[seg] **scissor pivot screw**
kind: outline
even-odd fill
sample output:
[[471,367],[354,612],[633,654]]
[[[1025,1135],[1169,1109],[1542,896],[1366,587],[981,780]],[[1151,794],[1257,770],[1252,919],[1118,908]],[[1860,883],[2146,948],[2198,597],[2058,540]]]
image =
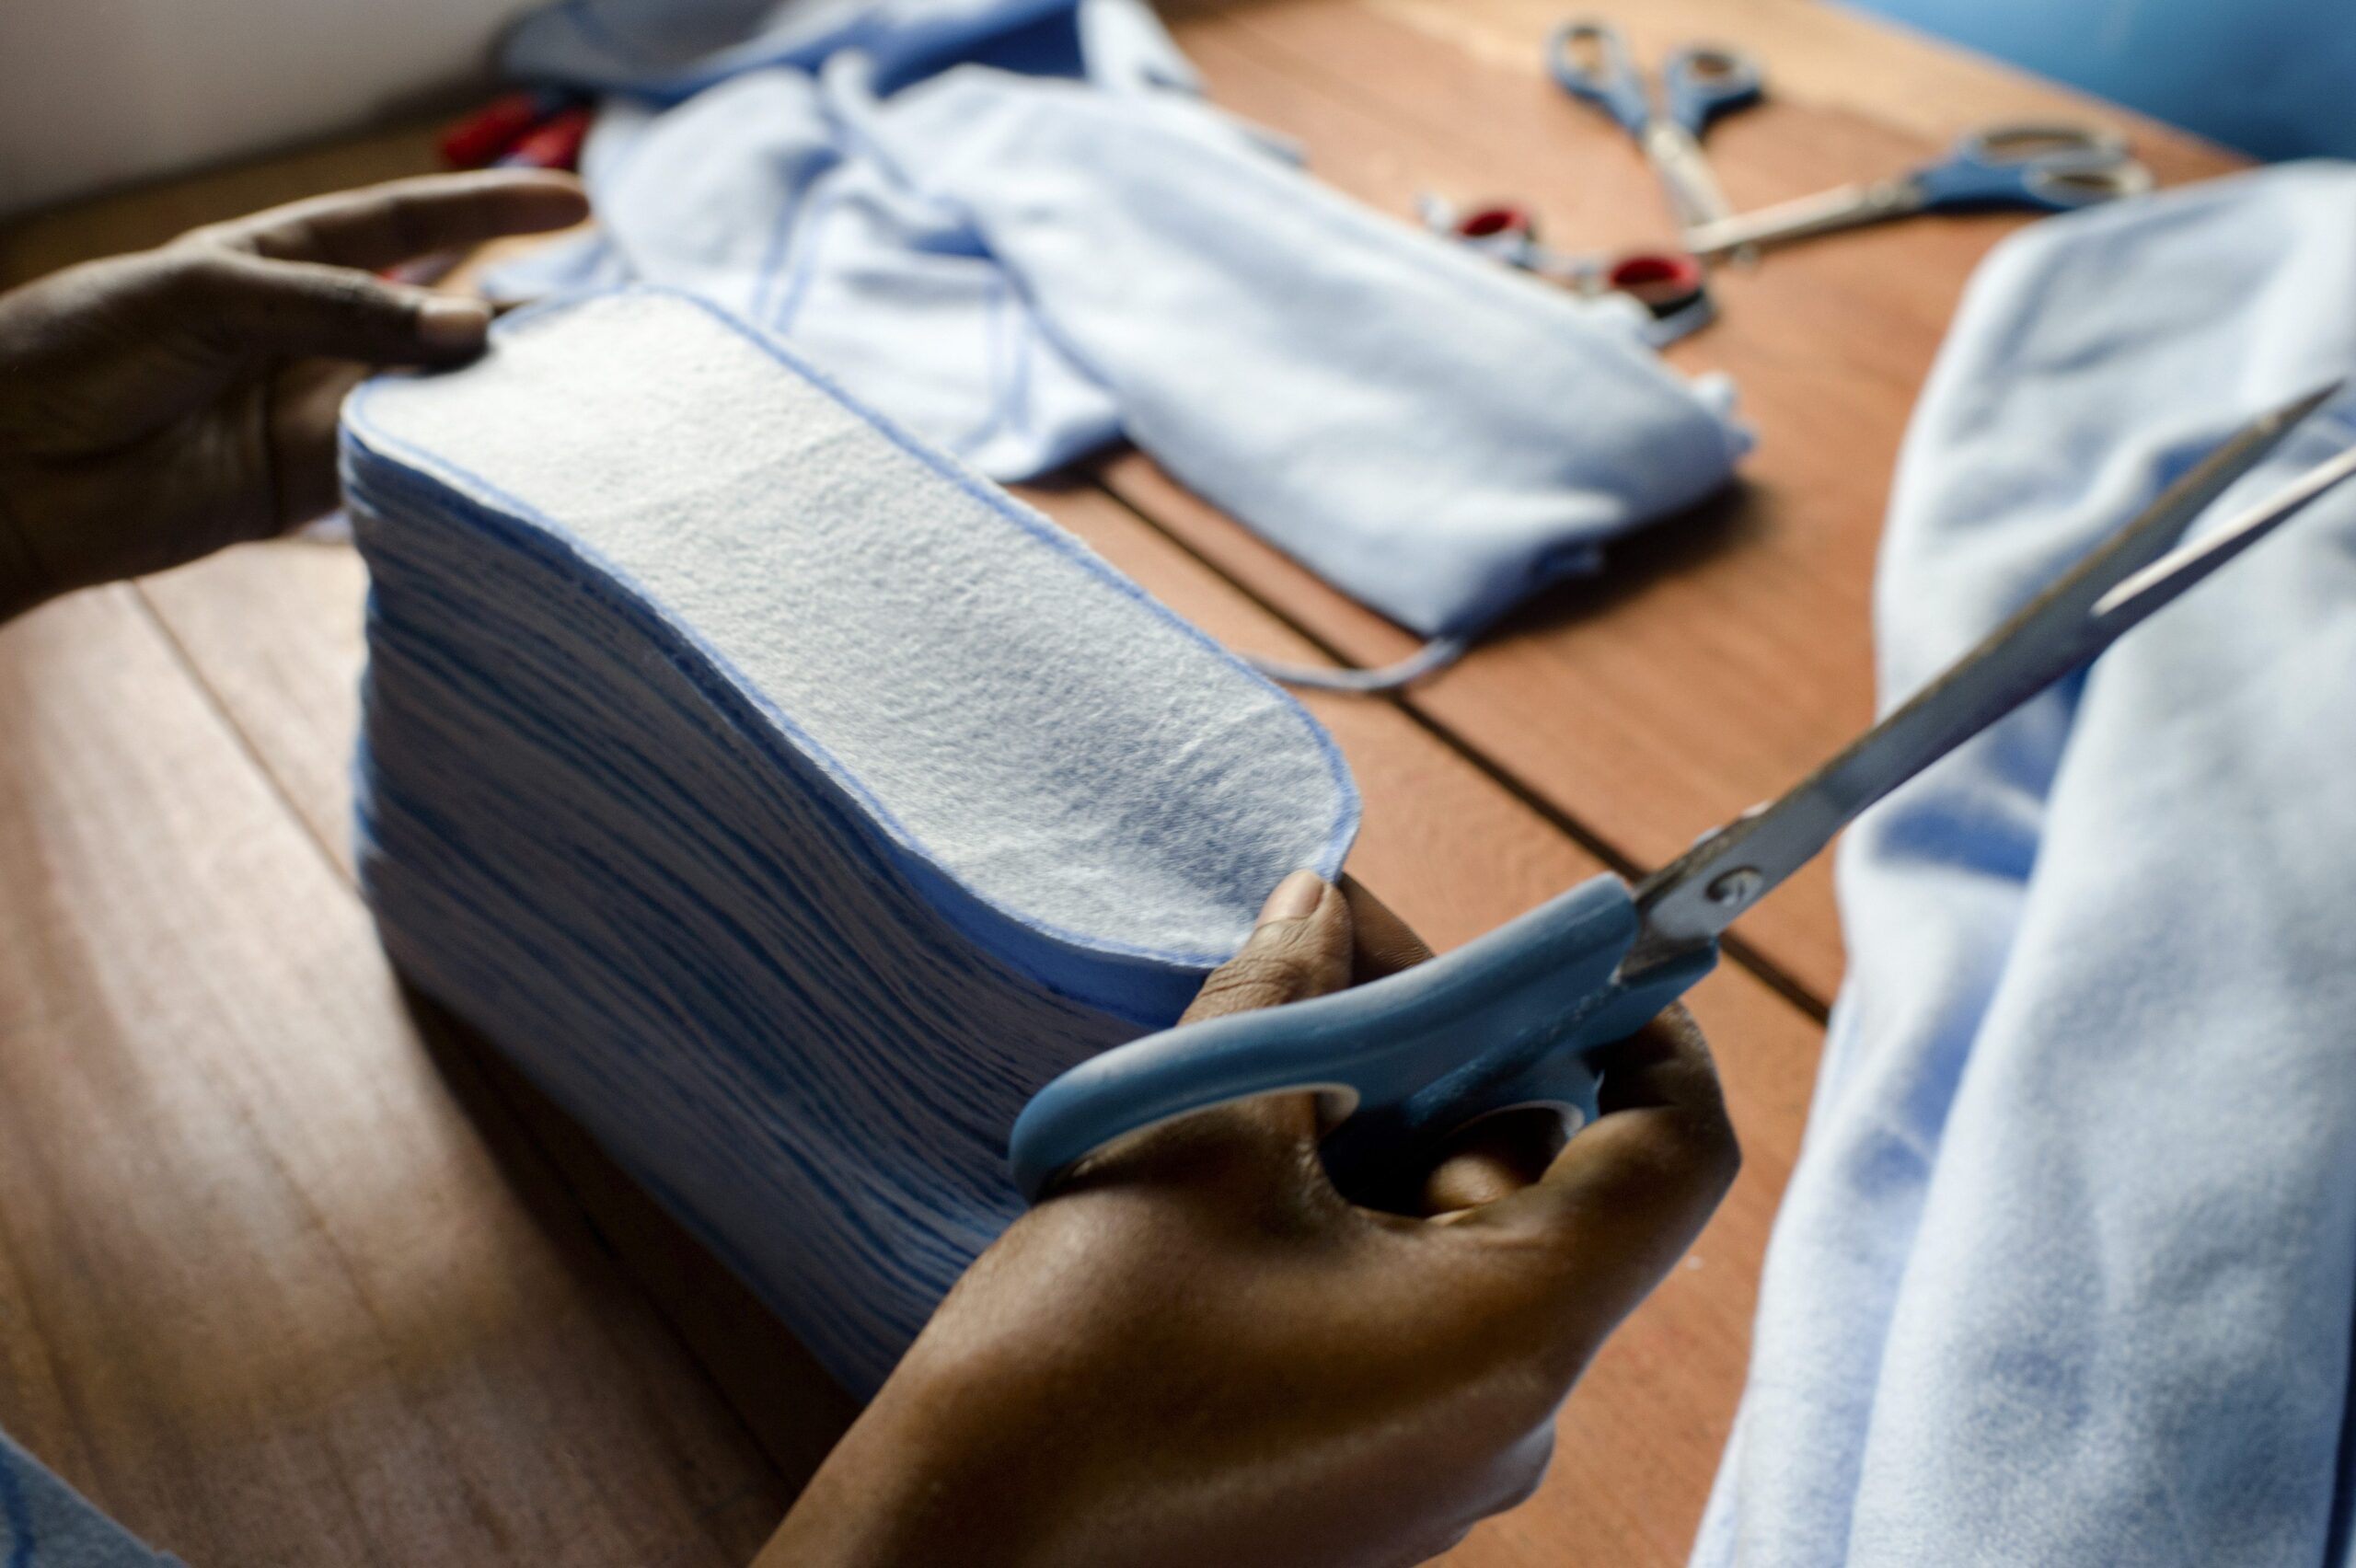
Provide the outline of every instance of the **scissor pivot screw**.
[[1721,908],[1738,908],[1745,905],[1760,894],[1764,879],[1755,868],[1740,867],[1727,871],[1714,880],[1706,888],[1706,896],[1710,903]]

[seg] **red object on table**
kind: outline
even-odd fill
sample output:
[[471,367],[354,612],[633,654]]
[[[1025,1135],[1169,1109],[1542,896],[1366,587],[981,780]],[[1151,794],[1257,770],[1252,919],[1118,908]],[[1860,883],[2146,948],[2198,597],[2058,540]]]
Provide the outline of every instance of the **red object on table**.
[[437,145],[442,159],[454,168],[468,169],[488,167],[513,148],[525,136],[564,107],[563,96],[544,89],[514,91],[498,97],[473,114],[449,127]]
[[581,148],[595,117],[591,106],[581,105],[560,110],[515,142],[506,154],[496,160],[498,166],[574,170],[578,165]]
[[1702,293],[1705,282],[1703,269],[1698,259],[1681,253],[1634,253],[1619,258],[1604,271],[1603,280],[1610,288],[1631,295],[1657,312],[1691,302]]

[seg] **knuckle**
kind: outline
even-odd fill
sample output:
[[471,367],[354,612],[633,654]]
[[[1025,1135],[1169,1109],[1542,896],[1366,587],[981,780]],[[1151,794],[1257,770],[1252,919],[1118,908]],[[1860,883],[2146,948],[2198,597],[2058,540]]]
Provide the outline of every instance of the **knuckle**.
[[1714,1201],[1730,1187],[1741,1166],[1740,1144],[1723,1112],[1714,1108],[1692,1108],[1672,1115],[1655,1117],[1629,1153],[1646,1168],[1646,1174],[1665,1187],[1707,1195]]
[[1197,1007],[1216,1007],[1222,1013],[1275,1006],[1307,993],[1312,978],[1306,964],[1296,955],[1279,951],[1247,951],[1212,973],[1204,983],[1197,998]]
[[214,223],[200,225],[184,232],[170,242],[167,248],[214,252],[248,249],[241,232],[230,224]]
[[1720,1196],[1729,1189],[1739,1173],[1744,1159],[1738,1136],[1722,1107],[1715,1103],[1680,1117],[1672,1124],[1682,1166],[1700,1182]]
[[337,270],[319,279],[317,288],[321,305],[328,310],[356,324],[371,323],[387,313],[390,301],[382,286],[369,275],[355,271]]
[[215,248],[193,247],[171,248],[154,253],[150,263],[156,289],[172,305],[197,306],[214,302],[235,282],[236,271],[225,253]]
[[1553,1450],[1553,1433],[1551,1425],[1541,1424],[1530,1438],[1517,1446],[1499,1467],[1498,1485],[1486,1511],[1493,1514],[1507,1512],[1529,1501],[1541,1489],[1550,1468]]

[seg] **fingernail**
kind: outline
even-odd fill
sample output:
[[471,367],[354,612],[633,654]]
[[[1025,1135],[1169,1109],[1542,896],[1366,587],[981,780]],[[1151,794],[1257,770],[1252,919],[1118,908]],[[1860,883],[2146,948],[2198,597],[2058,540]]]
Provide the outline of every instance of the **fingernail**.
[[475,346],[482,341],[491,319],[491,307],[482,301],[439,294],[426,301],[417,309],[416,323],[421,340],[434,347],[454,348]]
[[1257,923],[1261,925],[1306,917],[1315,911],[1322,900],[1326,884],[1315,870],[1304,868],[1288,875],[1272,893],[1260,912]]

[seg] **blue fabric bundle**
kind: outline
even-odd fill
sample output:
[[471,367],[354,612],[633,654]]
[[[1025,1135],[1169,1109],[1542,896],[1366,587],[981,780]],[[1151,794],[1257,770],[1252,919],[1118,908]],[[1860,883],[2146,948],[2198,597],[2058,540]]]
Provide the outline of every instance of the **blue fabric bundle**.
[[0,1434],[0,1563],[8,1568],[180,1568],[177,1559],[151,1551]]
[[[528,25],[509,58],[534,75],[636,91],[607,105],[583,158],[600,232],[497,273],[493,289],[514,298],[635,277],[703,294],[788,341],[859,397],[998,479],[1035,478],[1126,434],[1186,483],[1362,601],[1427,637],[1462,638],[1552,581],[1597,569],[1603,542],[1722,489],[1748,444],[1723,376],[1688,385],[1647,344],[1648,317],[1633,301],[1578,299],[1345,199],[1307,176],[1268,139],[1182,90],[1185,65],[1135,0],[1044,6],[1032,0],[919,0],[860,8],[807,5],[707,13],[674,0],[575,2]],[[577,50],[594,17],[643,44],[596,64]],[[1068,50],[1010,52],[1007,40],[1052,24],[1069,37]],[[663,63],[663,40],[694,54],[693,70]],[[718,49],[727,16],[751,40]]]
[[519,22],[501,49],[503,67],[518,78],[590,90],[624,92],[659,103],[673,103],[745,72],[780,66],[812,70],[837,53],[857,52],[872,62],[885,92],[960,62],[978,62],[1031,74],[1088,75],[1114,85],[1192,86],[1195,76],[1143,0],[564,0]]
[[[1838,864],[1851,956],[1811,1117],[1767,1262],[1749,1386],[1693,1560],[1701,1564],[2128,1563],[2212,1568],[2349,1561],[2350,1342],[2356,1313],[2356,953],[2349,911],[2356,833],[2356,492],[2339,490],[2120,643],[2083,677],[2043,696],[1859,821]],[[1892,504],[1876,600],[1884,698],[1905,697],[2259,409],[2356,370],[2356,167],[2296,165],[2042,224],[2002,246],[1974,282],[1909,433]],[[2344,392],[2211,515],[2212,524],[2356,439],[2356,396]]]
[[378,379],[346,408],[345,488],[373,581],[357,834],[364,888],[394,958],[424,987],[488,1032],[744,1275],[847,1385],[872,1390],[959,1273],[1022,1207],[1004,1172],[1004,1136],[1028,1095],[1065,1066],[1176,1017],[1206,972],[1240,946],[1267,890],[1299,865],[1336,872],[1357,824],[1357,798],[1331,740],[1294,702],[1150,601],[1056,527],[862,411],[768,341],[685,296],[635,289],[509,317],[481,363],[444,377]]

